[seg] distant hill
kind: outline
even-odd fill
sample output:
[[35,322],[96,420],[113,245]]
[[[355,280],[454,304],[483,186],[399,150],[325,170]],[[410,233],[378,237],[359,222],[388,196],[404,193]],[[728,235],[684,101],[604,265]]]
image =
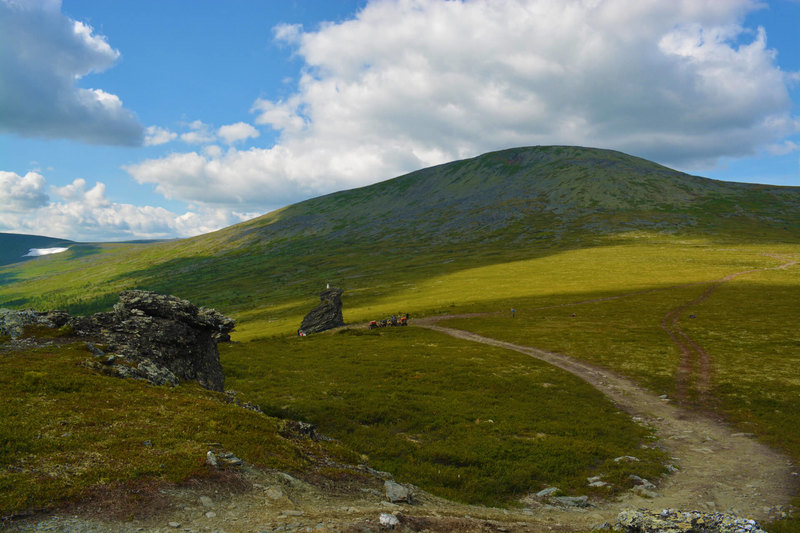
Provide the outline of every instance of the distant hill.
[[302,202],[244,224],[223,230],[227,232],[257,232],[270,241],[306,235],[322,235],[337,239],[366,239],[383,241],[414,237],[434,243],[479,241],[503,237],[522,242],[550,235],[605,234],[638,229],[652,229],[673,232],[743,233],[770,231],[797,235],[800,225],[800,188],[726,182],[688,175],[646,160],[610,150],[562,146],[543,146],[511,149],[432,167],[362,188],[340,192]]
[[632,233],[696,236],[722,243],[800,243],[800,188],[725,182],[685,174],[646,160],[610,150],[563,146],[541,146],[508,149],[425,169],[362,188],[338,192],[294,204],[252,220],[205,235],[162,243],[101,245],[82,251],[77,247],[47,263],[48,275],[17,270],[8,273],[0,297],[9,306],[61,307],[78,313],[108,308],[122,288],[140,288],[169,293],[235,313],[311,295],[327,282],[345,284],[351,295],[362,288],[374,295],[399,290],[406,277],[438,275],[447,271],[527,258],[566,249],[606,244]]
[[60,247],[65,247],[74,243],[68,240],[34,235],[4,233],[0,233],[0,265],[12,264],[29,258],[24,257],[30,250],[36,248],[40,249]]

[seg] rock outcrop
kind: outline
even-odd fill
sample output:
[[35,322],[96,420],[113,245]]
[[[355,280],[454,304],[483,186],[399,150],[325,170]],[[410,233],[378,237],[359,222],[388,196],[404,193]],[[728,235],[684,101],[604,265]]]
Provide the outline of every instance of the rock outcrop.
[[113,312],[99,313],[85,317],[73,317],[61,311],[42,313],[31,311],[0,311],[0,335],[4,334],[14,339],[20,337],[26,327],[69,327],[75,335],[103,345],[102,349],[90,344],[90,349],[96,358],[91,365],[115,375],[145,379],[155,384],[176,384],[180,380],[196,381],[206,388],[217,391],[224,391],[224,379],[216,342],[227,340],[235,324],[233,320],[212,309],[197,307],[187,300],[146,291],[131,290],[122,292]]
[[610,528],[616,531],[623,531],[629,533],[681,533],[685,532],[704,533],[765,533],[754,520],[737,517],[733,515],[720,513],[682,512],[670,509],[657,512],[646,510],[635,510],[623,511],[618,515],[616,524]]
[[343,292],[342,289],[334,287],[327,287],[320,295],[321,301],[319,305],[306,315],[301,324],[300,329],[304,334],[316,333],[344,325],[342,310],[342,304],[341,297]]
[[38,312],[33,310],[26,310],[18,311],[6,309],[0,309],[0,337],[6,336],[14,340],[19,339],[24,333],[26,328],[44,328],[53,329],[62,327],[66,325],[72,317],[67,313],[63,311]]

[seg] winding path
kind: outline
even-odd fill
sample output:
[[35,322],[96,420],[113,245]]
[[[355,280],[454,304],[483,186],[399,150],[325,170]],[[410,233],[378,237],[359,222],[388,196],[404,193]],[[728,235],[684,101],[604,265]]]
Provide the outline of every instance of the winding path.
[[[648,499],[629,493],[619,501],[605,503],[595,514],[606,515],[631,507],[657,509],[670,508],[730,511],[739,515],[764,519],[779,506],[787,505],[796,491],[797,482],[793,472],[797,472],[788,457],[755,440],[751,434],[739,433],[717,418],[697,411],[690,411],[665,399],[657,397],[632,381],[613,372],[566,355],[486,337],[467,331],[436,325],[439,321],[453,316],[440,316],[415,319],[413,324],[466,340],[513,350],[546,362],[580,377],[612,400],[618,407],[654,429],[662,445],[670,455],[679,471],[661,482],[655,498]],[[674,308],[663,319],[661,325],[682,353],[678,392],[686,399],[692,379],[702,400],[706,402],[711,373],[709,355],[680,328],[679,319],[688,309],[705,301],[723,284],[737,277],[757,270],[749,270],[732,274],[714,282],[697,298]],[[798,263],[795,259],[779,266],[760,270],[785,269]],[[465,317],[480,315],[459,315]]]

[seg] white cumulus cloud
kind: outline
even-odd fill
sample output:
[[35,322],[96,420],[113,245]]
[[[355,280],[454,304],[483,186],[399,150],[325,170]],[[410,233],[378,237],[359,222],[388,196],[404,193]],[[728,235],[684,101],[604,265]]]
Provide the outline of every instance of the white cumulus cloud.
[[252,218],[256,214],[232,211],[226,208],[198,207],[182,213],[175,213],[161,207],[143,206],[112,202],[106,196],[106,185],[100,181],[90,188],[84,179],[78,179],[63,187],[51,187],[52,192],[61,201],[50,201],[45,193],[46,181],[40,174],[31,172],[22,177],[14,173],[0,171],[0,231],[44,235],[75,240],[93,241],[170,238],[191,236],[207,233]]
[[52,191],[63,199],[72,202],[78,202],[91,207],[104,207],[110,204],[105,195],[106,188],[104,183],[98,182],[92,188],[87,190],[87,185],[85,179],[75,179],[72,184],[61,187],[52,187]]
[[143,127],[129,110],[125,109],[119,97],[99,89],[86,89],[77,87],[75,82],[91,73],[104,71],[112,66],[120,56],[119,52],[111,47],[103,36],[96,35],[91,27],[62,14],[60,1],[34,0],[26,1],[0,0],[0,132],[32,137],[71,139],[93,144],[140,145],[143,140]]
[[217,134],[226,144],[231,144],[251,138],[257,138],[261,133],[251,125],[243,122],[239,122],[237,123],[223,126],[218,129]]
[[7,210],[13,212],[18,212],[38,208],[47,204],[49,198],[45,191],[46,183],[42,175],[36,172],[29,172],[22,176],[13,172],[0,171],[0,210]]
[[[743,27],[746,15],[762,6],[754,0],[593,0],[483,0],[461,1],[423,0],[372,1],[353,18],[308,31],[294,24],[275,27],[274,38],[293,47],[305,63],[294,93],[280,100],[259,99],[252,105],[256,124],[268,125],[280,134],[275,146],[238,150],[177,153],[126,167],[139,183],[153,183],[166,197],[209,205],[236,204],[277,206],[312,195],[374,182],[418,168],[501,148],[540,144],[586,145],[617,149],[677,166],[751,154],[769,146],[794,147],[786,138],[799,132],[787,86],[796,74],[781,71],[763,29]],[[213,136],[208,128],[196,127],[197,136]]]
[[216,142],[216,137],[208,124],[206,124],[199,120],[195,120],[187,125],[191,130],[180,135],[181,140],[189,144],[206,144]]
[[156,126],[151,126],[146,128],[145,133],[145,138],[144,142],[145,146],[154,146],[167,143],[177,138],[177,134],[167,129]]

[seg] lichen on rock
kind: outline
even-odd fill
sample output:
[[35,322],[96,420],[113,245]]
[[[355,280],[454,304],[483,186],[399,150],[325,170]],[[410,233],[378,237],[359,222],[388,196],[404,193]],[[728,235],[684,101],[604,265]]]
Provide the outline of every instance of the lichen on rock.
[[658,512],[643,509],[641,510],[627,510],[620,513],[614,526],[614,531],[622,531],[630,533],[682,533],[686,532],[703,533],[737,533],[741,532],[754,533],[765,533],[758,525],[756,521],[724,513],[703,513],[695,511],[687,511],[683,512],[671,509]]

